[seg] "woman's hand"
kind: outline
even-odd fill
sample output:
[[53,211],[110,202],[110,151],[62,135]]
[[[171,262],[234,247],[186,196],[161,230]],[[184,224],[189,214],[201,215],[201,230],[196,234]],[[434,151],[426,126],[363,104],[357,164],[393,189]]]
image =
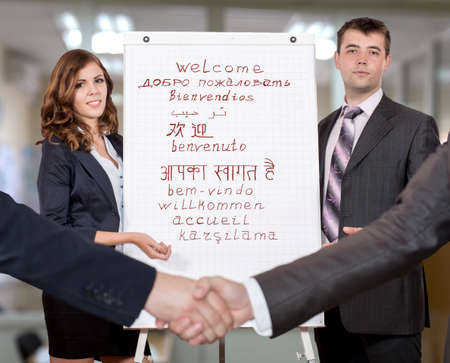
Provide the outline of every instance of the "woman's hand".
[[151,237],[145,233],[135,232],[132,236],[132,240],[130,241],[140,248],[145,254],[151,258],[155,259],[168,260],[171,254],[171,247],[169,244],[168,246],[162,242],[158,243]]
[[167,246],[162,242],[158,243],[151,237],[145,233],[135,232],[119,232],[97,231],[95,237],[95,243],[101,244],[107,246],[112,246],[121,245],[125,243],[132,243],[139,247],[145,254],[151,258],[155,258],[163,260],[167,260],[171,254],[171,245]]

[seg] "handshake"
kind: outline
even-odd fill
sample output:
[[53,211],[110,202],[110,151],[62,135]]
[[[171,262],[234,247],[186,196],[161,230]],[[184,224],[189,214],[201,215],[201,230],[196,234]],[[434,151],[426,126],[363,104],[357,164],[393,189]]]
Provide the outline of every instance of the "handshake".
[[247,292],[243,284],[220,277],[204,277],[197,281],[182,277],[163,273],[158,271],[153,288],[145,304],[145,309],[157,318],[156,324],[158,328],[163,328],[167,323],[169,328],[182,339],[192,345],[211,343],[225,336],[225,334],[233,328],[237,328],[247,321],[253,319],[253,312]]
[[[256,292],[253,285],[248,292],[244,285],[218,276],[214,277],[204,277],[196,281],[182,277],[163,273],[158,270],[153,288],[145,304],[145,309],[157,318],[157,328],[163,328],[167,323],[169,328],[182,339],[192,345],[211,343],[222,337],[233,328],[237,328],[249,320],[256,318],[257,323],[266,327],[259,326],[262,335],[271,335],[272,322],[268,316],[268,305],[262,288],[263,296]],[[319,305],[302,310],[302,314],[296,311],[296,318],[291,321],[291,328],[305,321],[326,307]],[[344,227],[344,232],[350,235],[355,234],[362,228],[350,227]],[[271,278],[278,279],[285,274],[282,266]],[[300,259],[291,264],[296,271],[304,259]],[[330,248],[326,248],[325,254],[333,253]],[[252,306],[252,302],[258,306],[256,312]],[[328,303],[325,295],[322,304]],[[250,292],[254,301],[250,299],[249,292]],[[327,270],[320,267],[323,272]],[[296,320],[303,315],[302,319]]]

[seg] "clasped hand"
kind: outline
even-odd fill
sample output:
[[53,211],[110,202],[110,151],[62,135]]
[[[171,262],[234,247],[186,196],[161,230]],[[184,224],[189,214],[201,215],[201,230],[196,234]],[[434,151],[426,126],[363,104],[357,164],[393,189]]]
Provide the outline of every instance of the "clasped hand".
[[158,272],[152,291],[144,308],[157,318],[157,327],[162,328],[168,323],[168,327],[182,339],[193,345],[211,343],[221,338],[232,329],[240,326],[247,321],[253,318],[253,313],[246,289],[242,284],[220,277],[214,277],[202,278],[197,281],[186,278]]

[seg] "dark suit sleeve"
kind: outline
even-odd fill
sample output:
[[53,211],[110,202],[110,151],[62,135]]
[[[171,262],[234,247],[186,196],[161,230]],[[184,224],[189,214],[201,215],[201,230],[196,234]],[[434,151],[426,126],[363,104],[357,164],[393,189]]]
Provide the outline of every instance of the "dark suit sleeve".
[[53,144],[45,140],[42,149],[42,155],[38,178],[38,191],[41,215],[63,226],[73,228],[88,241],[94,241],[96,230],[88,227],[73,227],[69,220],[69,209],[71,185],[74,172],[69,149],[59,141],[58,144]]
[[416,131],[408,156],[407,179],[409,181],[429,155],[434,152],[439,145],[440,145],[438,129],[434,118],[430,116],[427,116],[421,120]]
[[273,335],[277,336],[300,324],[316,314],[339,304],[354,295],[407,272],[409,268],[430,255],[448,241],[446,227],[450,218],[450,207],[448,165],[448,146],[444,145],[428,158],[401,194],[397,204],[377,220],[356,234],[345,238],[345,243],[338,243],[313,254],[256,276],[266,298],[272,321]]
[[28,207],[16,204],[7,194],[0,192],[0,271],[22,280],[47,292],[83,310],[119,324],[130,325],[137,317],[144,305],[153,285],[155,277],[155,270],[149,266],[118,253],[109,248],[92,244],[80,242],[80,237],[77,232],[60,226],[38,215]]

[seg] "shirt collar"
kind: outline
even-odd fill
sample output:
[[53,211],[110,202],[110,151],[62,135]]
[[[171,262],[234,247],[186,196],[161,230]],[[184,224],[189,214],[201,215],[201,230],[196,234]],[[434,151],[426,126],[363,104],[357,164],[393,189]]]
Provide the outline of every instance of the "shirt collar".
[[[361,108],[364,113],[370,118],[376,108],[380,102],[382,98],[383,94],[383,92],[381,88],[379,88],[376,92],[369,97],[358,105],[357,106]],[[342,115],[342,111],[344,110],[345,106],[349,106],[344,99],[343,107],[342,105],[341,112],[341,117]]]
[[106,136],[103,136],[103,140],[104,139],[107,151],[111,157],[112,156],[116,161],[118,159],[118,155],[114,147],[110,141]]

